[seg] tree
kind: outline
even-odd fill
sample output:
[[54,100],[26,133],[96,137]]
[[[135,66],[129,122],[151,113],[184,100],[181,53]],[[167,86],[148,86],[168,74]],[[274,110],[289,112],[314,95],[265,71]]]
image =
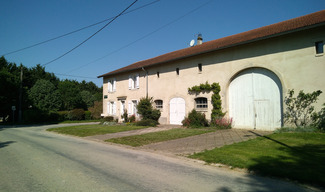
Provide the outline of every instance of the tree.
[[78,87],[74,81],[69,80],[65,80],[60,82],[58,88],[61,95],[62,101],[63,102],[62,109],[65,110],[71,110],[77,108],[81,108],[85,109],[86,107],[84,103],[80,94],[80,91]]
[[103,105],[102,101],[95,101],[93,107],[90,107],[89,110],[91,113],[92,118],[94,119],[98,119],[102,116],[101,115],[103,109]]
[[61,104],[61,100],[60,95],[58,91],[52,83],[48,80],[40,79],[35,84],[30,90],[28,93],[28,96],[33,103],[33,106],[43,111],[48,111],[46,112],[53,111],[58,111],[60,108]]
[[84,90],[80,92],[81,98],[82,96],[82,100],[86,105],[88,109],[90,107],[93,106],[95,100],[95,96],[90,93],[89,91]]
[[0,59],[0,113],[0,117],[4,118],[8,116],[11,117],[12,113],[12,111],[11,107],[14,106],[18,106],[19,102],[19,68],[13,63],[8,63],[3,56]]
[[292,123],[297,127],[304,127],[308,126],[312,124],[312,118],[311,118],[314,113],[314,109],[315,109],[313,105],[318,100],[318,96],[323,92],[319,90],[311,93],[305,93],[301,90],[297,96],[298,97],[294,97],[294,91],[293,89],[288,91],[288,96],[285,97],[284,102],[286,106],[286,111],[285,109],[284,117],[286,122]]

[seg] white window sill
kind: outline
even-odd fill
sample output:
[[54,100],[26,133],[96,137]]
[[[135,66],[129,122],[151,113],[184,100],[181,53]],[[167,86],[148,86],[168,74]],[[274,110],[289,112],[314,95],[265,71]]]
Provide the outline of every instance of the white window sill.
[[199,112],[207,112],[208,110],[208,108],[196,108],[195,110]]

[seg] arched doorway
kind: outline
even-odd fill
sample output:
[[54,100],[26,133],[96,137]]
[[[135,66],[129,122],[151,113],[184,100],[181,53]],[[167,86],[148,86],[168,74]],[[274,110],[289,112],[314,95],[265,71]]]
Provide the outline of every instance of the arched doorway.
[[282,86],[278,77],[271,71],[261,68],[252,68],[243,71],[236,75],[231,82],[229,88],[229,116],[233,119],[234,127],[237,128],[254,128],[262,130],[273,130],[282,126]]
[[174,98],[170,100],[170,124],[174,124],[181,125],[183,120],[185,116],[185,100],[182,98],[177,97],[179,98]]

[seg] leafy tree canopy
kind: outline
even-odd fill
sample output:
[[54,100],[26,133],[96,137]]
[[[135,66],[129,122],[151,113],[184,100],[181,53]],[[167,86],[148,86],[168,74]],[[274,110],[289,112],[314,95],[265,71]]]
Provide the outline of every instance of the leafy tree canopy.
[[53,84],[49,80],[39,79],[35,84],[30,90],[28,93],[28,95],[34,106],[43,111],[57,111],[60,109],[61,105],[61,100],[60,95],[58,91]]

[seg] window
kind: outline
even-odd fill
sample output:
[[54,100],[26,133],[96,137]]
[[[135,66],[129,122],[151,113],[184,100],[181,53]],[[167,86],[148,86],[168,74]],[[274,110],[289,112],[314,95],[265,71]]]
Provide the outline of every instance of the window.
[[112,102],[108,102],[107,111],[108,109],[108,114],[111,115],[115,115],[116,113],[116,102],[110,101]]
[[159,78],[160,77],[160,73],[158,71],[157,73],[157,77]]
[[139,74],[135,74],[137,75],[130,75],[129,78],[129,89],[138,89],[139,87]]
[[315,42],[315,44],[316,54],[320,54],[324,53],[324,45],[323,41],[317,41],[319,42]]
[[108,92],[115,92],[116,90],[116,79],[115,78],[108,81]]
[[163,109],[163,101],[161,100],[156,100],[154,101],[155,103],[155,107],[158,109]]
[[136,109],[137,105],[137,102],[139,101],[135,100],[131,100],[133,101],[129,101],[128,104],[128,114],[130,115],[134,115],[138,116],[137,111],[137,107]]
[[179,68],[176,68],[176,74],[179,75]]
[[202,71],[202,64],[198,64],[198,72],[201,73]]
[[195,101],[196,109],[207,109],[208,107],[208,105],[207,98],[203,97],[199,97],[201,98],[196,98]]

